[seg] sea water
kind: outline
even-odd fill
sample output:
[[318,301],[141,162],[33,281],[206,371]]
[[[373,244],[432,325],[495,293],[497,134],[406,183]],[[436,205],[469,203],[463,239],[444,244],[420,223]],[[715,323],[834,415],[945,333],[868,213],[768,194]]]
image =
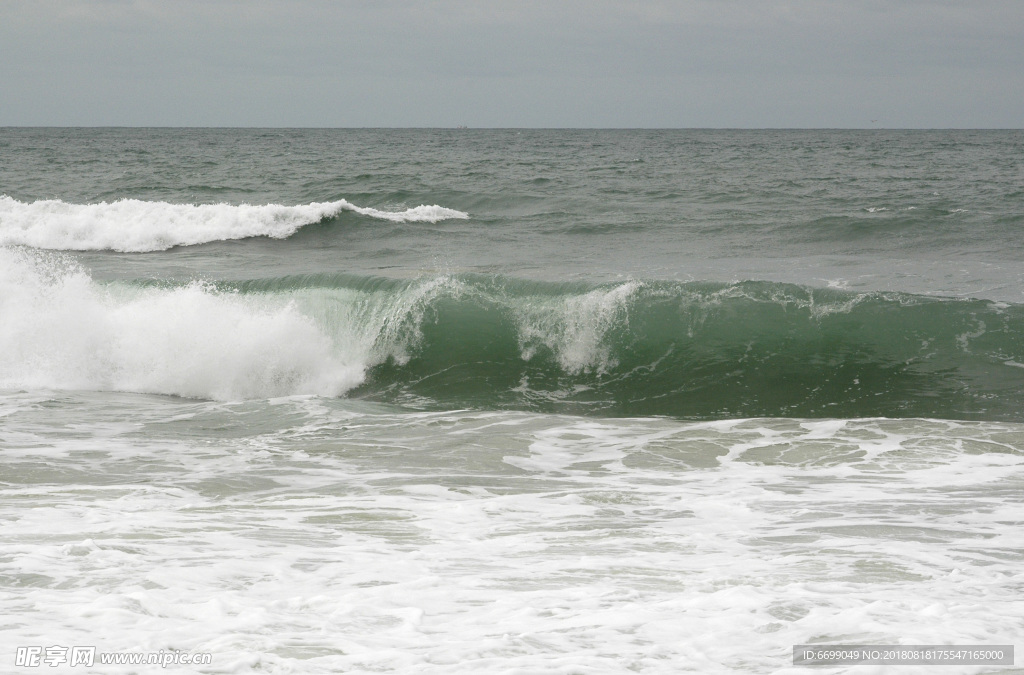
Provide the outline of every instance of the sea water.
[[[206,653],[212,661],[184,672],[610,673],[808,672],[791,664],[794,644],[1013,644],[1024,632],[1024,137],[1021,131],[802,131],[1,129],[0,144],[0,658],[4,672],[164,672],[159,665],[16,665],[18,648],[92,646],[102,653]],[[836,666],[819,672],[888,672],[884,666]],[[1004,672],[994,666],[962,665],[944,673]]]

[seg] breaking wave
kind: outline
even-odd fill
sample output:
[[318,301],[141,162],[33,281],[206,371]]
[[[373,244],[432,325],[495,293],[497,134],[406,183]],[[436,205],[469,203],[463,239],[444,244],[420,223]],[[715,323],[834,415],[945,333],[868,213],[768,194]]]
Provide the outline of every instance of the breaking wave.
[[436,222],[447,219],[464,219],[470,217],[466,213],[436,205],[422,205],[401,211],[387,211],[353,205],[346,200],[291,206],[282,205],[178,204],[127,199],[93,204],[74,204],[56,200],[46,200],[24,203],[7,196],[0,196],[0,245],[23,245],[41,249],[78,251],[107,250],[122,252],[146,252],[218,241],[264,236],[281,239],[289,237],[302,227],[336,216],[345,211],[392,222]]
[[977,300],[955,300],[889,293],[856,294],[843,291],[755,281],[737,283],[629,281],[615,284],[547,283],[500,277],[461,275],[404,280],[344,275],[297,276],[230,283],[96,282],[67,255],[0,248],[0,388],[119,390],[229,400],[299,394],[358,397],[419,408],[444,409],[473,407],[634,416],[659,415],[698,419],[765,416],[810,417],[920,417],[1024,421],[1024,306]]

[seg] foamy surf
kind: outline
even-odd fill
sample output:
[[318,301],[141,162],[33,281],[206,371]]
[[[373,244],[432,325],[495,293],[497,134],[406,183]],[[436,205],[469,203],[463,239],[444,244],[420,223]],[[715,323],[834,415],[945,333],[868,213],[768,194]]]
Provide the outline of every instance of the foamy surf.
[[376,219],[394,222],[436,222],[448,219],[467,219],[467,213],[436,205],[422,205],[400,211],[387,211],[354,205],[345,200],[290,206],[274,204],[179,204],[128,199],[92,204],[77,204],[56,200],[22,202],[7,196],[0,196],[0,245],[21,245],[53,250],[108,250],[120,252],[144,252],[164,250],[174,247],[263,236],[279,239],[287,238],[303,227],[348,211]]
[[[17,645],[96,645],[103,652],[172,650],[213,653],[211,668],[111,670],[105,672],[289,673],[392,672],[434,675],[621,673],[957,673],[996,672],[980,667],[791,669],[793,644],[1007,644],[1022,631],[1020,494],[1024,483],[1024,425],[915,420],[722,420],[699,424],[662,419],[609,420],[490,411],[417,414],[365,408],[343,399],[296,398],[229,404],[110,394],[0,393],[4,451],[5,499],[0,500],[0,572],[6,582],[5,657],[12,663]],[[41,667],[17,672],[101,672]]]
[[0,388],[58,389],[138,392],[227,400],[300,393],[336,396],[362,382],[364,369],[358,349],[342,355],[335,352],[332,341],[290,303],[216,292],[199,282],[173,289],[105,287],[95,282],[71,260],[59,256],[39,258],[23,251],[0,250],[0,364]]
[[[152,664],[107,665],[100,655],[182,652],[212,655],[212,664],[177,670],[200,673],[414,673],[424,675],[619,673],[794,673],[795,644],[1003,645],[1024,634],[1024,367],[1024,243],[1020,239],[1019,131],[476,130],[33,129],[0,128],[0,190],[8,213],[43,198],[301,204],[344,197],[388,213],[435,202],[472,211],[473,220],[404,225],[348,210],[279,238],[173,248],[160,254],[72,253],[0,245],[0,672],[166,672]],[[46,657],[91,644],[96,666],[47,665]],[[995,672],[991,666],[944,667],[943,673]],[[144,239],[168,222],[133,223]],[[926,675],[936,667],[907,665],[898,672]],[[281,206],[301,222],[320,216]],[[837,666],[826,671],[854,673],[873,666]]]

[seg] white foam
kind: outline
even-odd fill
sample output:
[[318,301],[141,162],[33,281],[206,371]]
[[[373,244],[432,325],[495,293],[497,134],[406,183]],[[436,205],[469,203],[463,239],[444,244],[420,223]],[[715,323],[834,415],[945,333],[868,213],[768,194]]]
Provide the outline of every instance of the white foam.
[[568,373],[593,372],[601,373],[617,366],[607,339],[609,331],[622,320],[632,297],[642,286],[640,282],[630,281],[608,289],[598,289],[582,295],[562,297],[549,300],[539,298],[523,306],[519,311],[518,322],[521,356],[526,360],[532,359],[540,346],[544,345],[553,352],[562,368]]
[[98,285],[68,258],[0,248],[0,388],[115,390],[220,399],[234,399],[294,394],[338,395],[359,384],[372,356],[373,335],[340,345],[288,298],[220,293],[198,282],[180,288],[135,288]]
[[0,245],[21,245],[54,250],[110,250],[122,252],[141,252],[163,250],[173,247],[261,236],[285,239],[302,227],[347,211],[391,222],[436,222],[447,219],[464,219],[470,217],[466,213],[436,205],[423,205],[395,212],[353,205],[346,200],[291,206],[278,205],[176,204],[129,199],[93,204],[74,204],[56,200],[46,200],[24,203],[7,196],[0,196]]
[[[33,395],[4,394],[0,403],[24,411],[1,426],[9,498],[0,502],[0,602],[7,624],[0,644],[11,659],[17,645],[96,645],[100,652],[175,650],[214,653],[212,672],[411,672],[435,675],[494,673],[793,673],[792,645],[805,643],[1012,644],[1022,631],[1020,493],[1024,472],[1024,426],[915,420],[734,420],[692,424],[670,420],[605,420],[495,412],[361,413],[348,400],[304,399],[228,404],[86,394],[43,407]],[[902,667],[900,673],[931,673],[935,667]]]

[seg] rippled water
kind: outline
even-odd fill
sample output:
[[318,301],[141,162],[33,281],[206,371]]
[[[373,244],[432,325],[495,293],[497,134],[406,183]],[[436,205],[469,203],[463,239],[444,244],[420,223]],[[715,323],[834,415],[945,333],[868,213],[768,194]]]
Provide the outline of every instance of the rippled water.
[[[17,646],[94,645],[102,652],[177,650],[214,655],[198,672],[606,673],[791,672],[794,644],[1012,644],[1024,631],[1024,416],[1023,265],[1024,134],[1017,132],[2,129],[0,133],[0,507],[0,671],[14,669]],[[65,672],[163,672],[162,668],[70,667]],[[997,672],[993,666],[953,666],[943,673]]]

